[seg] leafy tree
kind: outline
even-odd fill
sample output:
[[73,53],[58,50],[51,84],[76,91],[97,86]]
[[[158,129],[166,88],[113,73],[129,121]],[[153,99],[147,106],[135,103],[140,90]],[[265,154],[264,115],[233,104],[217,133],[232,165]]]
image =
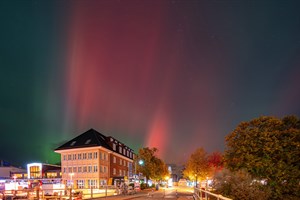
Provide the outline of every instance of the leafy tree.
[[208,159],[208,156],[206,152],[203,148],[199,148],[193,153],[192,153],[189,159],[186,164],[185,168],[183,172],[184,176],[190,179],[191,180],[195,180],[196,182],[200,180],[205,180],[207,176],[208,176],[210,171]]
[[[166,164],[160,159],[155,155],[159,149],[155,148],[151,148],[147,147],[145,148],[141,148],[135,158],[135,163],[139,163],[136,166],[136,170],[141,173],[145,176],[147,180],[152,179],[157,181],[160,180],[164,179],[168,174],[168,170]],[[142,161],[141,165],[138,161]]]
[[214,177],[213,185],[212,185],[214,189],[214,193],[218,193],[223,195],[224,196],[237,200],[262,200],[269,199],[271,194],[269,189],[259,182],[253,181],[252,177],[249,173],[244,170],[239,170],[235,172],[232,172],[226,169],[222,171],[217,173]]
[[217,151],[215,152],[214,152],[209,155],[208,156],[208,160],[209,166],[211,169],[212,176],[223,169],[223,157],[221,153]]
[[226,137],[225,163],[228,169],[235,171],[242,169],[246,170],[255,178],[262,180],[266,180],[268,186],[272,191],[272,199],[282,199],[283,197],[286,199],[300,199],[300,126],[300,122],[298,118],[294,116],[283,117],[283,120],[273,117],[262,117],[246,122],[240,123],[235,130]]

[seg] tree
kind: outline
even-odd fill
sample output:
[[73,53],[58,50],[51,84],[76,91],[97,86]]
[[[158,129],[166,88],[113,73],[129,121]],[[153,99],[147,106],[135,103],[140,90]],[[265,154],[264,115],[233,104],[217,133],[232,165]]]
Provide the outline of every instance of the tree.
[[266,180],[268,186],[272,190],[272,199],[280,199],[284,197],[286,199],[291,198],[291,199],[300,197],[300,190],[299,186],[300,180],[300,122],[298,118],[294,116],[283,117],[283,120],[273,117],[262,117],[254,119],[249,122],[243,122],[239,124],[235,130],[226,137],[225,163],[228,168],[233,171],[244,169],[248,172],[255,178],[262,180]]
[[[160,159],[156,156],[156,154],[158,150],[157,148],[151,148],[147,147],[145,148],[141,148],[135,158],[136,168],[137,172],[141,173],[145,176],[147,180],[152,179],[157,181],[160,180],[164,179],[168,174],[168,170],[166,164]],[[142,160],[142,164],[138,164],[140,160],[141,162]]]
[[206,178],[209,174],[210,170],[208,160],[208,156],[204,149],[203,148],[199,148],[193,153],[192,153],[189,159],[186,164],[185,168],[183,172],[185,177],[189,178],[191,180],[195,180],[197,185],[197,181],[200,180],[205,180]]
[[223,195],[224,196],[237,200],[262,200],[269,199],[270,197],[270,191],[268,188],[264,187],[264,185],[258,182],[255,182],[250,174],[244,170],[240,170],[233,172],[230,171],[226,169],[224,169],[216,174],[214,177],[212,186],[214,189],[214,193],[219,193]]
[[221,153],[217,151],[216,152],[212,152],[209,156],[208,154],[208,162],[211,169],[212,176],[223,169],[223,157]]

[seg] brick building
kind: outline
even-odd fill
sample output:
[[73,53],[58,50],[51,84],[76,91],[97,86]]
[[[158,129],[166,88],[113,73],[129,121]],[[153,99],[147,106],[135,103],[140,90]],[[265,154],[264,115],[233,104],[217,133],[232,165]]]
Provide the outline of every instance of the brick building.
[[133,172],[133,164],[134,154],[133,150],[113,137],[107,137],[93,129],[87,131],[69,141],[56,149],[55,152],[61,154],[61,161],[62,179],[64,183],[75,188],[97,188],[102,185],[114,184],[116,180],[121,180],[131,176]]

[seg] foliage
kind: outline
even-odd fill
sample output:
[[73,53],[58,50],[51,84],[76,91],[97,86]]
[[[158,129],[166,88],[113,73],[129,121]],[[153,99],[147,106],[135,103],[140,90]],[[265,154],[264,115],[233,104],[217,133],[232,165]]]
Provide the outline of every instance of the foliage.
[[223,169],[223,157],[221,153],[217,151],[215,152],[214,152],[209,155],[208,156],[208,160],[209,166],[211,169],[211,174],[212,172],[211,176],[212,176]]
[[212,186],[215,190],[214,193],[219,193],[223,195],[224,196],[237,200],[262,200],[269,199],[270,197],[271,192],[270,191],[266,186],[259,182],[253,181],[253,179],[249,173],[243,170],[241,170],[234,172],[230,172],[229,170],[225,169],[223,171],[216,174],[214,178],[214,180]]
[[165,179],[165,177],[169,175],[169,173],[166,164],[160,159],[154,154],[156,154],[158,150],[156,148],[152,148],[146,147],[147,148],[143,148],[139,149],[139,151],[138,155],[136,155],[135,159],[135,163],[138,163],[141,159],[143,161],[143,165],[137,164],[136,164],[137,172],[141,173],[145,176],[147,180],[150,179],[156,180],[156,181]]
[[300,190],[299,186],[300,176],[300,120],[294,116],[288,116],[281,120],[274,117],[261,117],[248,122],[243,122],[230,134],[226,138],[227,145],[225,153],[225,162],[228,169],[236,171],[240,169],[245,169],[253,176],[258,179],[267,181],[267,185],[272,189],[272,199],[291,198],[300,198]]
[[205,180],[208,175],[209,175],[210,171],[208,159],[208,155],[207,154],[203,148],[199,148],[193,153],[192,153],[188,161],[187,162],[184,170],[183,173],[185,177],[191,180]]

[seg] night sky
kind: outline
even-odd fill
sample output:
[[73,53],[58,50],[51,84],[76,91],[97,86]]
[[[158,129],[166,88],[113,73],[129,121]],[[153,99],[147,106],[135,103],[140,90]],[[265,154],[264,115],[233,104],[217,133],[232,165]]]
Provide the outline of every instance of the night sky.
[[0,158],[18,166],[35,161],[56,164],[60,158],[54,151],[58,146],[91,128],[95,129],[105,135],[114,137],[137,151],[141,147],[157,147],[161,158],[168,163],[183,163],[196,148],[202,147],[208,152],[223,151],[225,146],[224,137],[232,131],[240,122],[266,115],[281,117],[288,115],[300,115],[300,1],[212,0],[203,1],[187,0],[77,0],[21,1],[1,0],[0,5],[0,126],[1,135]]

